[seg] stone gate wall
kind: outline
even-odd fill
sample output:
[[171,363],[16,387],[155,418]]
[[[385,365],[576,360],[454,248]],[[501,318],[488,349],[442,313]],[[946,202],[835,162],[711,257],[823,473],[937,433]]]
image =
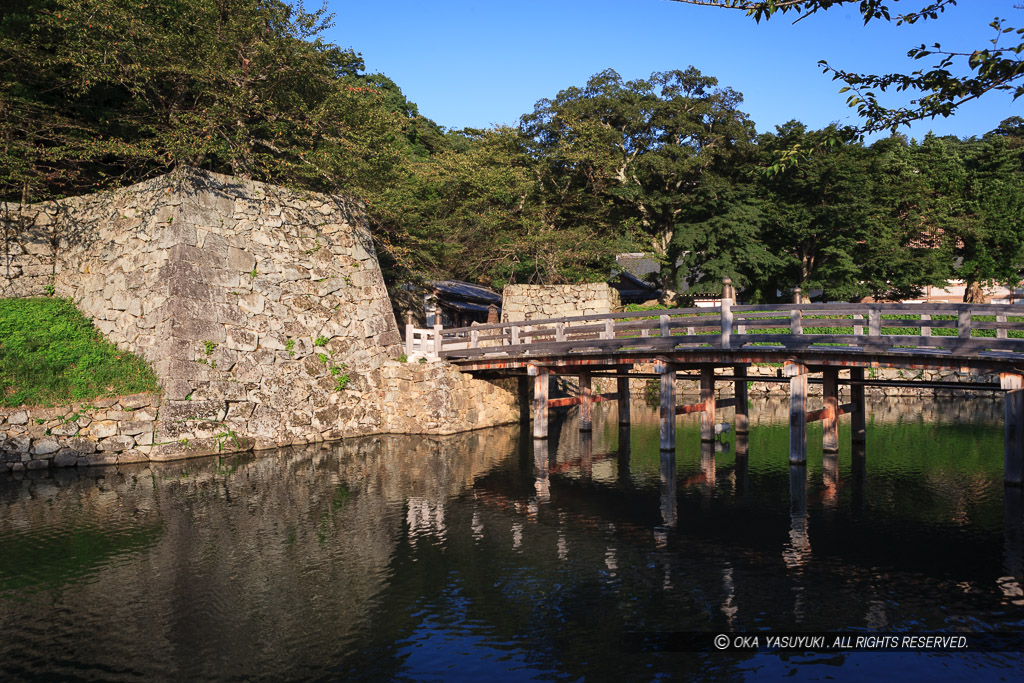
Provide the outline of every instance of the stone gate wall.
[[617,291],[606,283],[591,283],[575,285],[508,285],[503,289],[502,317],[505,322],[610,313],[620,311],[622,307]]

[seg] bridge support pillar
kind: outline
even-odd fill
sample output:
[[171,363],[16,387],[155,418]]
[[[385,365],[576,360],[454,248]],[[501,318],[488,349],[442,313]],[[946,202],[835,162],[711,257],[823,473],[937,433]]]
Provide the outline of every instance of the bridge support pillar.
[[1024,376],[1014,373],[1000,373],[1000,387],[1004,390],[1005,420],[1004,465],[1004,480],[1007,485],[1020,486],[1022,482],[1022,465],[1024,465]]
[[823,438],[822,445],[824,453],[829,454],[837,453],[839,449],[838,427],[839,421],[838,376],[838,368],[826,367],[823,371],[823,395],[825,412],[822,423],[823,427]]
[[[864,444],[866,440],[866,411],[865,388],[862,383],[864,379],[864,368],[850,368],[852,413],[851,418],[851,437],[853,445]],[[863,454],[863,448],[858,449]],[[859,451],[855,447],[854,452]]]
[[528,369],[528,375],[534,377],[533,418],[533,435],[535,439],[547,439],[548,432],[549,372],[547,368],[530,365]]
[[631,423],[630,402],[629,379],[624,377],[617,378],[617,391],[618,417],[620,425],[628,425]]
[[790,441],[789,458],[791,464],[802,465],[806,463],[806,427],[807,417],[806,404],[808,381],[808,370],[806,366],[794,361],[786,361],[784,367],[783,374],[790,379]]
[[676,373],[675,369],[667,363],[660,361],[655,366],[655,372],[661,375],[660,380],[660,450],[665,451],[675,451],[676,443],[675,425],[676,419],[676,399],[675,395]]
[[520,422],[524,424],[528,424],[531,418],[532,404],[531,406],[529,383],[530,385],[530,378],[525,376],[519,376],[517,379],[520,416]]
[[580,431],[590,431],[592,428],[592,407],[593,403],[592,380],[590,372],[581,372],[578,376],[578,382],[580,402],[579,417],[579,427]]
[[734,380],[735,411],[734,416],[734,425],[736,434],[748,435],[749,427],[749,420],[747,374],[747,365],[736,365],[733,372]]
[[701,430],[701,442],[709,442],[715,440],[715,432],[716,408],[714,367],[702,367],[700,379],[700,399],[704,407],[700,414]]

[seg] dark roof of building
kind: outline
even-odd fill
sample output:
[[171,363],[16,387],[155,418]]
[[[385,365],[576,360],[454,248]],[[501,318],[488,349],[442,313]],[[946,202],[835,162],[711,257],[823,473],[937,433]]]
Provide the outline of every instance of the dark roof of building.
[[626,272],[638,278],[642,278],[646,275],[660,272],[661,266],[657,261],[643,253],[622,253],[616,255],[616,265]]
[[491,304],[495,304],[500,307],[502,303],[502,296],[488,288],[473,284],[459,281],[436,281],[429,285],[442,297],[447,301],[458,300],[482,304],[486,307]]
[[444,307],[466,312],[473,312],[486,314],[489,310],[489,305],[485,306],[485,305],[462,301],[448,300],[443,300],[439,304]]
[[612,275],[608,282],[619,294],[620,301],[625,304],[630,303],[639,303],[660,297],[661,291],[653,285],[627,272],[623,271]]

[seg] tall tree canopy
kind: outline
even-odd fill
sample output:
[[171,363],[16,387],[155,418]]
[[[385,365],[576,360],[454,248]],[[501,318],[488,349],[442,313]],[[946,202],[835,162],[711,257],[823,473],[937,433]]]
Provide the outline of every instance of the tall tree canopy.
[[[1009,91],[1016,98],[1024,94],[1024,62],[1020,58],[1024,45],[1024,28],[1009,27],[1003,18],[995,17],[991,24],[993,38],[988,44],[953,49],[937,44],[915,46],[907,52],[910,58],[934,60],[930,67],[906,73],[864,74],[837,68],[824,61],[818,62],[826,72],[847,84],[841,91],[853,91],[847,101],[865,120],[862,132],[894,130],[913,121],[939,116],[948,117],[961,105],[993,91]],[[830,9],[855,5],[865,24],[875,21],[894,22],[898,25],[938,20],[947,8],[957,4],[957,0],[910,0],[911,9],[902,13],[894,9],[900,0],[674,0],[683,3],[742,10],[758,22],[780,15],[794,17],[799,20]],[[909,91],[919,93],[908,105],[888,107],[881,104],[876,91]]]
[[583,88],[574,87],[559,92],[554,99],[538,101],[533,113],[522,117],[521,130],[533,142],[533,155],[541,162],[543,183],[550,200],[558,203],[560,226],[584,223],[604,234],[624,233],[663,262],[663,284],[674,291],[678,282],[678,261],[687,242],[679,237],[695,217],[706,218],[709,202],[716,194],[708,189],[716,176],[727,175],[752,138],[754,126],[738,108],[743,98],[733,90],[717,87],[717,80],[692,68],[651,74],[649,78],[625,82],[610,68],[592,77]]
[[0,151],[5,161],[0,177],[0,197],[34,199],[80,192],[108,182],[132,182],[182,163],[265,180],[327,190],[371,184],[386,176],[397,157],[396,143],[401,130],[377,85],[359,78],[363,63],[356,53],[321,41],[320,34],[330,23],[323,10],[310,13],[280,0],[135,0],[27,0],[0,17]]

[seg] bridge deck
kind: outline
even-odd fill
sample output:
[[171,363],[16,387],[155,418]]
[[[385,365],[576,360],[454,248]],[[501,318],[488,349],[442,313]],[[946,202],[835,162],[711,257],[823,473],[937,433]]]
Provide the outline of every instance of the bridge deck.
[[1000,372],[1024,365],[1024,306],[949,304],[793,304],[735,307],[726,299],[717,307],[634,312],[503,323],[451,329],[409,330],[409,354],[441,357],[469,372],[508,371],[539,363],[556,366],[599,365],[619,366],[658,359],[674,363],[719,364],[774,362],[796,359],[823,366],[890,367],[917,369],[966,369],[983,372]]
[[[838,417],[852,414],[854,440],[863,444],[865,426],[864,369],[885,367],[918,370],[955,370],[1000,375],[1000,388],[1006,392],[1005,480],[1019,486],[1024,458],[1024,306],[957,304],[798,304],[738,306],[726,297],[718,307],[646,311],[500,323],[460,328],[425,330],[407,326],[407,355],[444,359],[465,372],[486,376],[527,375],[534,377],[533,405],[534,437],[547,436],[548,378],[551,374],[574,374],[580,377],[580,396],[570,402],[580,406],[580,429],[590,429],[591,379],[596,371],[617,374],[620,421],[628,422],[628,371],[638,364],[653,362],[661,381],[661,448],[675,450],[675,415],[687,412],[701,412],[702,440],[712,440],[716,416],[715,381],[735,382],[736,433],[747,432],[746,365],[761,363],[783,363],[791,398],[791,463],[806,462],[806,421],[820,419],[823,423],[823,451],[838,450]],[[676,371],[690,369],[700,371],[701,402],[679,407],[675,402]],[[824,407],[807,412],[808,374],[822,373]],[[849,368],[853,403],[838,405],[839,369]],[[734,377],[715,376],[715,367],[734,366]],[[991,384],[967,383],[962,388],[992,390]]]

